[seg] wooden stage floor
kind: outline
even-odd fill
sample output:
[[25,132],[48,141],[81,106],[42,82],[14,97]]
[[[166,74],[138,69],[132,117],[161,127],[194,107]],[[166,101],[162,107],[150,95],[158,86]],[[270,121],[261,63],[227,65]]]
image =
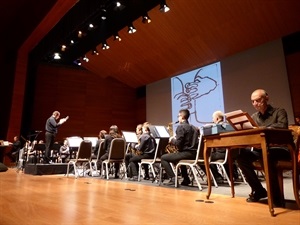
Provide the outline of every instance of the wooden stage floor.
[[21,173],[17,173],[15,169],[10,169],[6,172],[0,173],[0,225],[55,225],[72,225],[99,224],[154,225],[158,224],[163,225],[197,224],[206,225],[218,224],[227,225],[237,224],[244,225],[253,224],[257,225],[278,224],[290,225],[299,224],[300,218],[300,210],[296,210],[295,202],[288,200],[286,208],[275,208],[276,217],[271,217],[266,201],[261,203],[247,203],[245,199],[246,195],[250,190],[248,185],[242,184],[236,186],[236,198],[231,198],[229,185],[217,188],[213,188],[210,200],[206,202],[206,193],[207,189],[205,185],[203,191],[199,191],[197,187],[181,188],[159,186],[151,181],[133,182],[117,179],[105,180],[98,177],[87,177],[75,179],[74,176],[66,177],[62,174],[37,176]]

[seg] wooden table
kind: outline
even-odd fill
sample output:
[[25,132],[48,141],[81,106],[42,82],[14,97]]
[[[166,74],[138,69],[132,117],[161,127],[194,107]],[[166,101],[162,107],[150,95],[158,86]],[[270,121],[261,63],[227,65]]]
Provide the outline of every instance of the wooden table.
[[[208,188],[207,199],[209,199],[211,192],[211,176],[209,170],[209,159],[211,148],[224,147],[229,149],[229,154],[228,161],[229,165],[232,165],[232,160],[230,156],[231,149],[250,147],[248,146],[262,149],[262,153],[263,163],[266,181],[266,185],[268,196],[268,200],[269,210],[272,216],[274,216],[273,202],[272,197],[272,188],[270,184],[269,173],[268,151],[268,147],[273,146],[287,146],[292,156],[292,160],[296,160],[294,145],[293,138],[291,130],[287,129],[261,128],[256,128],[254,129],[246,130],[229,132],[206,136],[204,138],[204,155],[205,165],[208,182]],[[231,189],[232,197],[234,197],[234,188],[232,172],[232,166],[229,166],[230,170]]]

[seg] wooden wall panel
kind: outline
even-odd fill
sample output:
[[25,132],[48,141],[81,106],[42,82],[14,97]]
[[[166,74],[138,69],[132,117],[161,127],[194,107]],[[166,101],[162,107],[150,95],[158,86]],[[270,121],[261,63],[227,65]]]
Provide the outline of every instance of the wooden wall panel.
[[[136,90],[111,78],[107,79],[103,79],[85,70],[46,66],[44,65],[39,67],[37,77],[37,83],[35,93],[31,130],[44,130],[45,123],[47,119],[51,115],[54,110],[60,111],[62,117],[69,115],[70,117],[66,124],[62,125],[59,129],[57,140],[61,140],[65,137],[72,136],[96,136],[103,129],[108,130],[111,125],[116,124],[122,130],[130,130],[134,131],[138,122],[137,118],[145,117],[145,115],[137,116],[137,112],[136,107],[137,103]],[[44,138],[44,135],[39,137]]]

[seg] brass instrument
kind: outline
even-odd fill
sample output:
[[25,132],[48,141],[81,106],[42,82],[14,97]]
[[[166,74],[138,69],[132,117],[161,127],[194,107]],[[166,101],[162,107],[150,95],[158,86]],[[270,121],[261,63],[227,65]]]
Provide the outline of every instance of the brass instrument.
[[[135,155],[141,155],[142,153],[142,151],[136,149],[135,146],[134,144],[134,146],[130,144],[129,147],[129,152],[130,152]],[[138,143],[139,146],[140,144],[140,136],[142,135],[137,135]]]
[[[173,145],[175,144],[169,143],[165,148],[165,152],[168,153],[174,153],[178,152],[178,150],[177,146]],[[171,138],[174,134],[173,129],[173,124],[172,122],[168,124],[167,129],[170,136]]]
[[130,152],[135,155],[141,155],[142,153],[142,152],[134,148],[133,146],[129,145],[128,149],[129,147],[129,151],[127,152]]

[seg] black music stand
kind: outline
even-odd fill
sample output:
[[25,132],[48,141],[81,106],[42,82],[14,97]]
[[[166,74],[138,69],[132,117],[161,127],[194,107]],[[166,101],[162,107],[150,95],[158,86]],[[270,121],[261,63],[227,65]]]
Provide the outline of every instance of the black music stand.
[[165,153],[165,149],[169,142],[169,138],[170,136],[169,134],[166,126],[151,125],[149,127],[151,134],[154,138],[158,138],[160,139],[158,153],[159,151],[160,155],[164,154]]
[[40,159],[44,157],[41,157],[44,155],[45,149],[45,144],[35,144],[34,147],[34,149],[36,153],[35,158],[36,156],[36,159],[35,163],[40,162]]
[[51,155],[51,159],[54,163],[58,157],[58,156],[60,153],[60,149],[61,145],[57,143],[54,143],[51,150],[52,154]]

